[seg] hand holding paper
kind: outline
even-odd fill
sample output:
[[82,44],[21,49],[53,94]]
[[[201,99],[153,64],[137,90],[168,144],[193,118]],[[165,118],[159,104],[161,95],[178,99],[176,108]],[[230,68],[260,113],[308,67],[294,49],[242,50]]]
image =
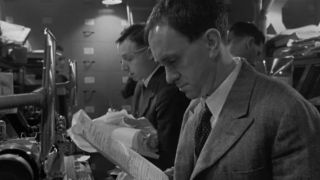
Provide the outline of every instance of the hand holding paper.
[[145,128],[152,127],[152,125],[149,121],[149,120],[144,117],[138,118],[138,119],[126,117],[123,118],[123,119],[125,123],[129,125],[134,128],[141,129]]
[[[136,119],[126,117],[123,119],[124,123],[129,125],[134,128],[138,129],[142,129],[141,130],[137,138],[138,143],[136,144],[140,146],[141,147],[137,147],[133,146],[133,149],[137,150],[140,154],[157,159],[159,157],[155,153],[158,152],[158,138],[156,129],[154,129],[152,124],[151,124],[149,120],[144,117],[143,117]],[[150,152],[155,154],[151,154],[147,152]]]
[[143,180],[147,180],[151,179],[156,180],[168,180],[168,177],[159,169],[151,163],[136,152],[126,146],[117,140],[112,137],[112,132],[120,127],[113,125],[102,126],[103,123],[101,121],[95,122],[90,119],[82,109],[74,115],[79,117],[73,125],[72,128],[67,131],[71,132],[81,137],[96,149],[103,155],[111,161],[117,165],[135,179]]
[[119,126],[129,127],[128,125],[124,123],[124,119],[128,118],[129,119],[134,119],[134,117],[130,114],[128,114],[126,110],[120,110],[122,111],[108,112],[106,114],[95,119],[93,119],[93,121],[102,122],[106,124],[111,124]]

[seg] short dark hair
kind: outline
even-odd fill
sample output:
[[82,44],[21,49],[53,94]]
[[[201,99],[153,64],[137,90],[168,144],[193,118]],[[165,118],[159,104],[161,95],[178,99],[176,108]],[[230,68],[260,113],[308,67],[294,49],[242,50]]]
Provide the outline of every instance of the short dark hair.
[[253,23],[245,22],[236,22],[236,23],[232,25],[229,31],[229,32],[233,32],[234,35],[238,37],[244,37],[249,36],[254,38],[254,40],[255,44],[260,45],[260,44],[264,44],[265,40],[265,36],[264,35]]
[[153,9],[148,19],[146,27],[146,38],[148,35],[149,31],[157,25],[163,23],[167,24],[175,30],[187,37],[191,41],[198,39],[205,32],[210,28],[215,28],[220,31],[222,38],[225,38],[228,26],[228,22],[227,11],[225,4],[220,0],[159,0]]
[[148,46],[148,44],[146,40],[144,38],[144,34],[145,24],[141,23],[137,24],[135,24],[131,25],[123,30],[120,34],[120,36],[116,41],[117,44],[121,44],[123,42],[128,39],[136,43],[137,46],[140,47]]

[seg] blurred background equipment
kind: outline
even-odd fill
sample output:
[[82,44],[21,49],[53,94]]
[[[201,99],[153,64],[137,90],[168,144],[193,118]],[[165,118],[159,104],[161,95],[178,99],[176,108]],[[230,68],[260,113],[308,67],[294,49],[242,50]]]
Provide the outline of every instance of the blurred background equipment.
[[[76,66],[75,61],[67,60],[68,72],[64,74],[65,78],[63,81],[56,82],[56,63],[56,42],[55,38],[48,28],[44,32],[45,42],[44,51],[30,55],[24,56],[25,60],[17,62],[16,59],[4,59],[0,65],[1,69],[8,72],[1,74],[1,80],[0,111],[0,129],[1,133],[0,148],[0,178],[6,180],[15,180],[26,179],[30,180],[47,179],[61,179],[67,176],[65,171],[75,171],[75,166],[71,167],[67,170],[65,164],[73,158],[67,158],[66,155],[72,155],[75,150],[73,144],[67,136],[66,130],[70,124],[70,116],[75,107],[76,87]],[[35,75],[39,75],[38,82],[33,79],[28,84],[25,77],[27,71]],[[55,106],[58,101],[63,101],[64,108]],[[56,97],[57,90],[63,88],[63,93],[59,93],[60,97]],[[15,111],[9,111],[8,108],[15,108]],[[91,171],[86,171],[89,178]],[[35,63],[36,66],[30,66],[30,63]],[[33,67],[32,71],[28,71],[29,67]],[[74,179],[82,178],[77,176]],[[18,167],[19,173],[16,172]],[[72,162],[76,162],[74,158]]]
[[302,27],[284,31],[270,39],[266,44],[266,58],[264,61],[268,74],[279,79],[283,80],[291,85],[320,110],[319,96],[320,98],[320,24],[318,25],[309,25]]

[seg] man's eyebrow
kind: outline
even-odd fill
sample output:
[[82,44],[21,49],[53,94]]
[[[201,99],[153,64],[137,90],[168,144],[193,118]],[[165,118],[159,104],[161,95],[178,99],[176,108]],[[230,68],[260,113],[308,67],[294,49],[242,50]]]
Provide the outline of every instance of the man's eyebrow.
[[162,64],[166,64],[171,60],[177,58],[177,55],[171,54],[167,54],[169,55],[166,55],[160,58],[158,61],[159,62]]

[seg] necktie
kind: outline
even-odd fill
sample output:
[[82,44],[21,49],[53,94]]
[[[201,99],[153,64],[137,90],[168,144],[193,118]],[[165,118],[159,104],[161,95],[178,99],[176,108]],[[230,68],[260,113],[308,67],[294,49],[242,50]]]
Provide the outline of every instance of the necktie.
[[210,119],[212,115],[206,104],[205,106],[200,113],[199,118],[200,122],[196,129],[195,134],[195,155],[198,157],[204,145],[209,134],[211,130],[211,124]]
[[141,113],[140,113],[143,102],[143,92],[145,88],[143,83],[141,81],[137,83],[135,91],[133,98],[133,115],[137,118],[141,117]]

